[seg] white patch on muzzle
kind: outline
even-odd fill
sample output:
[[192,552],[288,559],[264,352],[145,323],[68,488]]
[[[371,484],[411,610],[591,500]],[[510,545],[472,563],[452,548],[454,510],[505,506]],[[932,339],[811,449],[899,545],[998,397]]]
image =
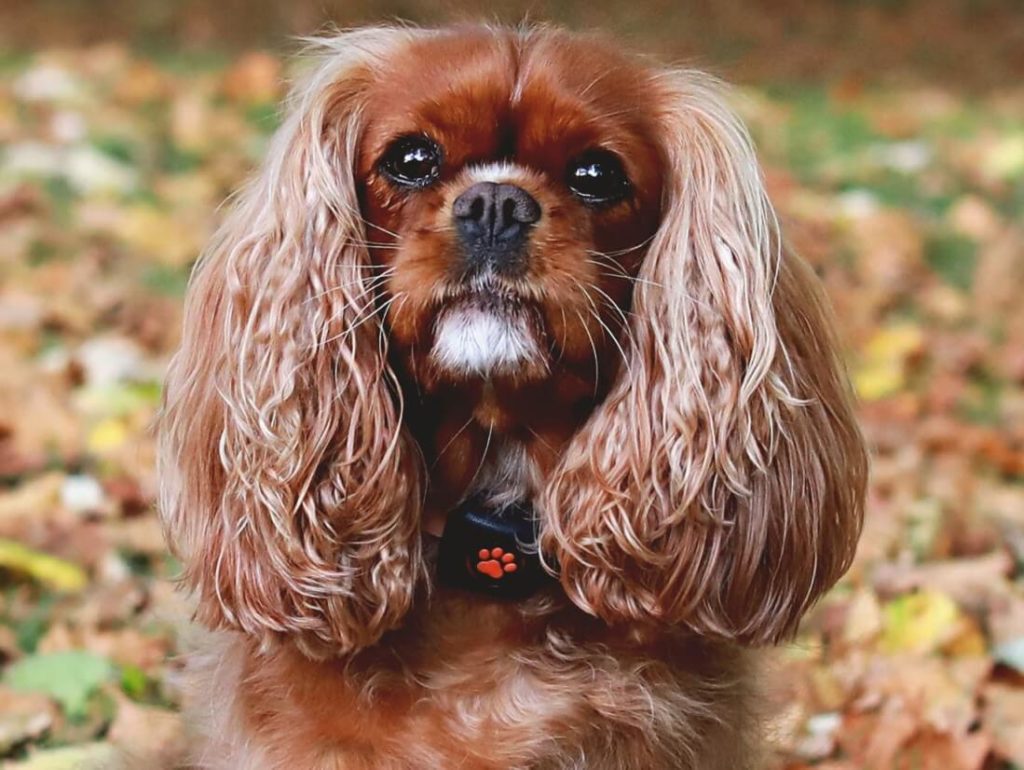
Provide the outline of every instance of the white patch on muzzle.
[[438,322],[432,356],[438,365],[453,372],[483,376],[507,373],[527,363],[538,354],[537,345],[525,319],[517,314],[510,315],[498,314],[477,308],[460,308],[445,313]]

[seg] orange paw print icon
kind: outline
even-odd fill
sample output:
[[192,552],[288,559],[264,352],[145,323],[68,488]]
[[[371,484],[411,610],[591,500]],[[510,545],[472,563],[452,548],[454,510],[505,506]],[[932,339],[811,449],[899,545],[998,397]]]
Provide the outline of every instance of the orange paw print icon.
[[499,547],[488,549],[480,549],[478,553],[479,560],[476,566],[477,571],[493,579],[502,579],[506,573],[513,573],[517,571],[516,557],[514,553],[506,552]]

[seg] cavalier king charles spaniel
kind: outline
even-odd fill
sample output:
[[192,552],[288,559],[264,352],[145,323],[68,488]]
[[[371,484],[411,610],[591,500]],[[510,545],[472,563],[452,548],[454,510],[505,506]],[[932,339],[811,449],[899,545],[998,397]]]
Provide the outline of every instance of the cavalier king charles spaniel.
[[473,26],[446,29],[368,28],[317,41],[316,66],[293,95],[262,169],[241,194],[197,266],[188,293],[181,347],[169,370],[161,429],[162,517],[206,633],[189,660],[186,708],[197,731],[193,766],[219,770],[650,769],[737,770],[763,763],[753,648],[791,637],[804,612],[849,568],[861,526],[867,460],[822,292],[812,271],[786,248],[746,130],[726,104],[719,83],[698,71],[660,68],[596,37],[552,29]]

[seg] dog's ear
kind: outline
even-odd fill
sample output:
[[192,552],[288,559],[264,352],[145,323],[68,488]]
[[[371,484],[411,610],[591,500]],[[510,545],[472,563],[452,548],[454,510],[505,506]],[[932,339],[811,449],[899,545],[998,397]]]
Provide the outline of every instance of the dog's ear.
[[410,605],[421,567],[418,526],[422,479],[418,454],[402,427],[400,393],[387,362],[387,343],[368,284],[370,272],[353,171],[360,128],[360,101],[374,61],[386,56],[410,31],[373,29],[344,34],[325,43],[324,61],[297,93],[261,172],[242,193],[193,274],[186,303],[183,340],[167,377],[160,433],[161,511],[170,542],[184,563],[184,580],[199,596],[198,618],[209,626],[239,629],[267,640],[286,634],[311,655],[339,653],[367,645],[398,623]]
[[831,319],[815,277],[799,259],[784,251],[747,132],[725,105],[716,83],[701,75],[685,73],[665,74],[664,150],[667,178],[663,222],[649,249],[635,289],[627,362],[607,398],[571,443],[542,497],[543,548],[557,557],[564,589],[579,607],[610,622],[626,621],[681,625],[700,633],[752,643],[775,641],[793,633],[803,613],[849,566],[860,531],[867,469],[863,442],[855,422],[846,377],[838,359]]

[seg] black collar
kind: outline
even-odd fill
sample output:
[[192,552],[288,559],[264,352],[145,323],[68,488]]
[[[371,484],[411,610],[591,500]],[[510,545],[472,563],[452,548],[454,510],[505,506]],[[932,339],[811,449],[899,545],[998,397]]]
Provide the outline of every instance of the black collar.
[[438,581],[448,586],[481,592],[494,597],[513,599],[527,598],[551,578],[541,565],[537,544],[537,523],[530,506],[515,503],[498,509],[476,501],[468,501],[449,514],[439,546],[437,567]]

